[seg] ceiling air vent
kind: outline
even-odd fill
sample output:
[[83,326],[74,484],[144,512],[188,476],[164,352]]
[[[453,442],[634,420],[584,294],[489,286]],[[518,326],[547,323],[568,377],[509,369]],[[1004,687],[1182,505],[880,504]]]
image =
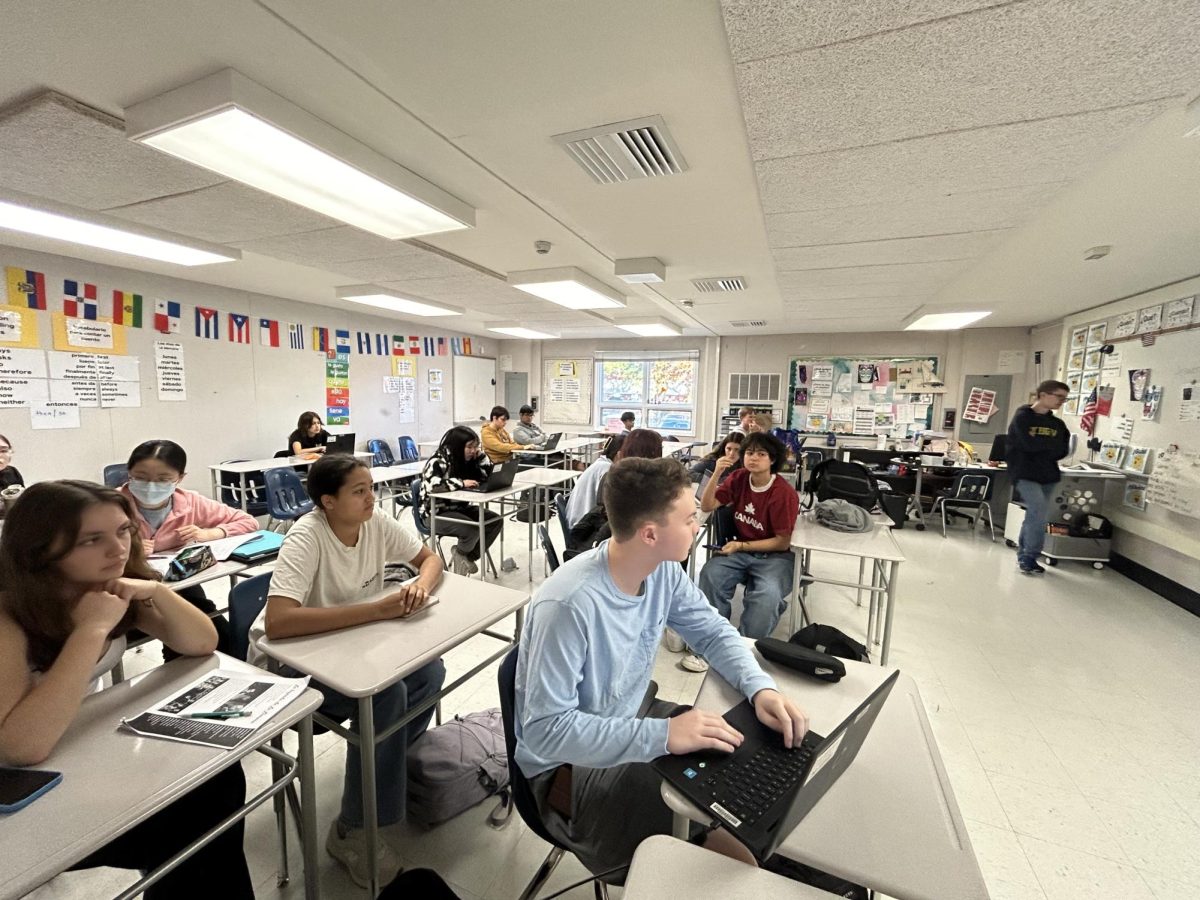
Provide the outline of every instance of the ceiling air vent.
[[768,323],[764,320],[737,320],[729,322],[731,326],[737,328],[746,328],[765,327]]
[[693,284],[700,292],[728,292],[745,290],[747,286],[746,279],[740,276],[728,276],[699,279],[692,279]]
[[661,116],[652,116],[553,136],[596,182],[606,184],[629,181],[633,179],[681,174],[687,170],[688,166],[669,132]]

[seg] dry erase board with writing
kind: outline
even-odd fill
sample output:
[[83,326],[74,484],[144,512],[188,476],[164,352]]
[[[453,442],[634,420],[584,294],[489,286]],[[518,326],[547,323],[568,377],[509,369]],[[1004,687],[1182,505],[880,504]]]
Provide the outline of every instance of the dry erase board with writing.
[[946,390],[938,375],[939,361],[937,357],[892,358],[809,357],[791,359],[790,368],[787,426],[805,433],[836,433],[863,437],[881,434],[902,438],[931,428],[934,400]]

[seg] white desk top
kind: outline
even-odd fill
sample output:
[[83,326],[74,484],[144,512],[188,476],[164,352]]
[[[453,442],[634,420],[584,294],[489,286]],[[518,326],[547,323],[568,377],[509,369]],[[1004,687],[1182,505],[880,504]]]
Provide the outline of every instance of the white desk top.
[[164,582],[165,586],[176,592],[221,578],[238,574],[251,567],[247,564],[230,559],[230,560],[219,561],[213,566],[200,572],[195,575],[177,582]]
[[[485,492],[466,490],[459,490],[446,492],[432,493],[428,496],[440,502],[445,500],[462,502],[474,504],[482,504],[528,490],[529,484],[514,479],[514,483],[507,488]],[[520,471],[517,476],[519,479]]]
[[206,657],[178,659],[84,699],[81,710],[42,768],[63,772],[63,782],[17,813],[0,817],[0,895],[22,896],[172,802],[316,709],[322,701],[320,693],[310,688],[240,746],[227,750],[142,737],[117,729],[120,718],[141,713],[152,704],[207,672],[219,668],[261,671],[230,657],[215,654]]
[[884,523],[877,524],[872,532],[856,533],[839,532],[818,524],[810,511],[805,511],[798,517],[792,533],[791,544],[793,548],[873,559],[901,562],[905,559],[890,528]]
[[570,469],[546,468],[521,469],[515,476],[514,485],[520,483],[547,486],[557,485],[575,479],[580,473]]
[[[214,471],[238,474],[269,469],[297,466],[309,466],[323,455],[316,455],[311,459],[305,456],[294,456],[278,458],[269,458],[212,464],[208,467]],[[373,454],[366,451],[356,451],[352,454],[357,458],[369,460],[373,458]]]
[[661,455],[664,457],[676,455],[684,452],[695,446],[699,446],[700,442],[664,441],[662,445]]
[[407,620],[388,620],[316,635],[272,641],[264,637],[257,642],[258,648],[275,659],[311,676],[349,697],[370,696],[401,679],[528,603],[530,594],[447,572],[435,593],[437,604]]
[[383,467],[374,467],[370,469],[373,482],[375,484],[397,479],[408,478],[420,475],[423,469],[423,462],[409,462]]
[[605,443],[609,437],[576,437],[569,439],[565,438],[561,440],[555,449],[557,451],[565,451],[583,449]]
[[635,852],[623,891],[623,900],[659,900],[664,897],[718,898],[723,900],[831,900],[832,894],[740,862],[720,854],[664,835],[644,839]]
[[[854,762],[780,847],[781,854],[904,900],[986,900],[988,893],[914,680],[902,673]],[[846,661],[847,675],[837,684],[818,681],[764,660],[754,651],[762,666],[809,715],[812,729],[826,735],[892,672],[893,668]],[[723,712],[743,699],[717,674],[709,672],[695,706]]]

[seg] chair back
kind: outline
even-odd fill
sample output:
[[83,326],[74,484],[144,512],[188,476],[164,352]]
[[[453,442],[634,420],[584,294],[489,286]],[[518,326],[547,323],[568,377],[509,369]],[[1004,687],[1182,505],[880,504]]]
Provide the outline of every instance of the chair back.
[[980,503],[989,501],[992,495],[993,479],[989,473],[971,472],[963,472],[958,475],[953,496],[953,501],[962,501],[974,503]]
[[550,572],[553,573],[560,565],[557,553],[553,545],[547,528],[545,524],[538,524],[538,534],[541,545],[544,551]]
[[738,540],[735,522],[733,515],[733,508],[727,505],[718,507],[711,515],[710,519],[712,543],[718,546],[724,546],[727,542]]
[[315,504],[308,496],[298,475],[291,468],[277,468],[265,470],[267,508],[270,516],[275,519],[285,521],[292,521],[313,510]]
[[[247,486],[245,511],[252,516],[261,516],[269,513],[264,484],[264,476],[261,469],[245,473],[245,482]],[[222,471],[220,473],[220,502],[237,509],[243,509],[239,494],[240,480],[241,476],[237,473]],[[223,461],[229,463],[245,462],[239,458]]]
[[240,579],[230,591],[228,597],[228,613],[230,633],[230,654],[242,660],[247,660],[249,645],[249,629],[265,607],[269,592],[271,574],[270,572],[247,579]]
[[515,807],[525,824],[538,836],[555,847],[563,846],[550,834],[542,823],[536,801],[528,782],[516,761],[515,710],[515,679],[520,645],[516,645],[501,662],[498,673],[498,681],[501,710],[511,787]]
[[291,450],[283,450],[277,451],[273,454],[273,458],[278,459],[291,457],[292,455]]
[[382,439],[372,439],[367,442],[367,450],[373,454],[372,465],[380,467],[390,466],[395,464],[395,460],[386,441]]
[[555,495],[554,500],[556,512],[560,523],[564,541],[564,546],[569,545],[569,533],[571,525],[568,520],[567,509],[568,499],[568,492],[562,492]]
[[411,436],[403,435],[398,438],[399,462],[414,462],[419,460],[419,452],[415,440]]
[[124,463],[106,465],[103,469],[103,482],[106,487],[116,489],[127,483],[129,479],[128,468]]
[[422,507],[422,482],[419,476],[411,481],[410,491],[411,497],[411,506],[415,527],[422,538],[428,539],[430,535],[429,525],[423,514]]

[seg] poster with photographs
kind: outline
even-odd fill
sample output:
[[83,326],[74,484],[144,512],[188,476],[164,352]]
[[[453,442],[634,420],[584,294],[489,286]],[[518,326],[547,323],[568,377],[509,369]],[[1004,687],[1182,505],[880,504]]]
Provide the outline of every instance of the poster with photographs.
[[1173,328],[1185,326],[1191,323],[1195,301],[1195,296],[1171,301],[1165,304],[1162,324],[1164,328]]
[[1086,396],[1091,394],[1092,391],[1099,387],[1100,379],[1100,370],[1084,371],[1082,378],[1081,389],[1081,394]]
[[1143,334],[1153,332],[1161,328],[1163,306],[1161,305],[1139,309],[1138,316],[1137,334]]
[[1123,506],[1143,511],[1146,509],[1146,485],[1136,482],[1126,482],[1124,489],[1124,497]]
[[1086,346],[1088,330],[1087,326],[1082,326],[1072,330],[1069,346],[1069,350],[1084,349]]
[[1135,310],[1118,316],[1115,322],[1114,331],[1114,338],[1122,338],[1131,336],[1135,334],[1137,330],[1138,314]]
[[1106,339],[1107,329],[1107,322],[1100,322],[1092,324],[1088,327],[1086,343],[1086,348],[1098,348],[1104,345]]
[[1088,354],[1084,349],[1076,349],[1069,352],[1067,367],[1067,372],[1079,372],[1083,370],[1084,366],[1085,358]]

